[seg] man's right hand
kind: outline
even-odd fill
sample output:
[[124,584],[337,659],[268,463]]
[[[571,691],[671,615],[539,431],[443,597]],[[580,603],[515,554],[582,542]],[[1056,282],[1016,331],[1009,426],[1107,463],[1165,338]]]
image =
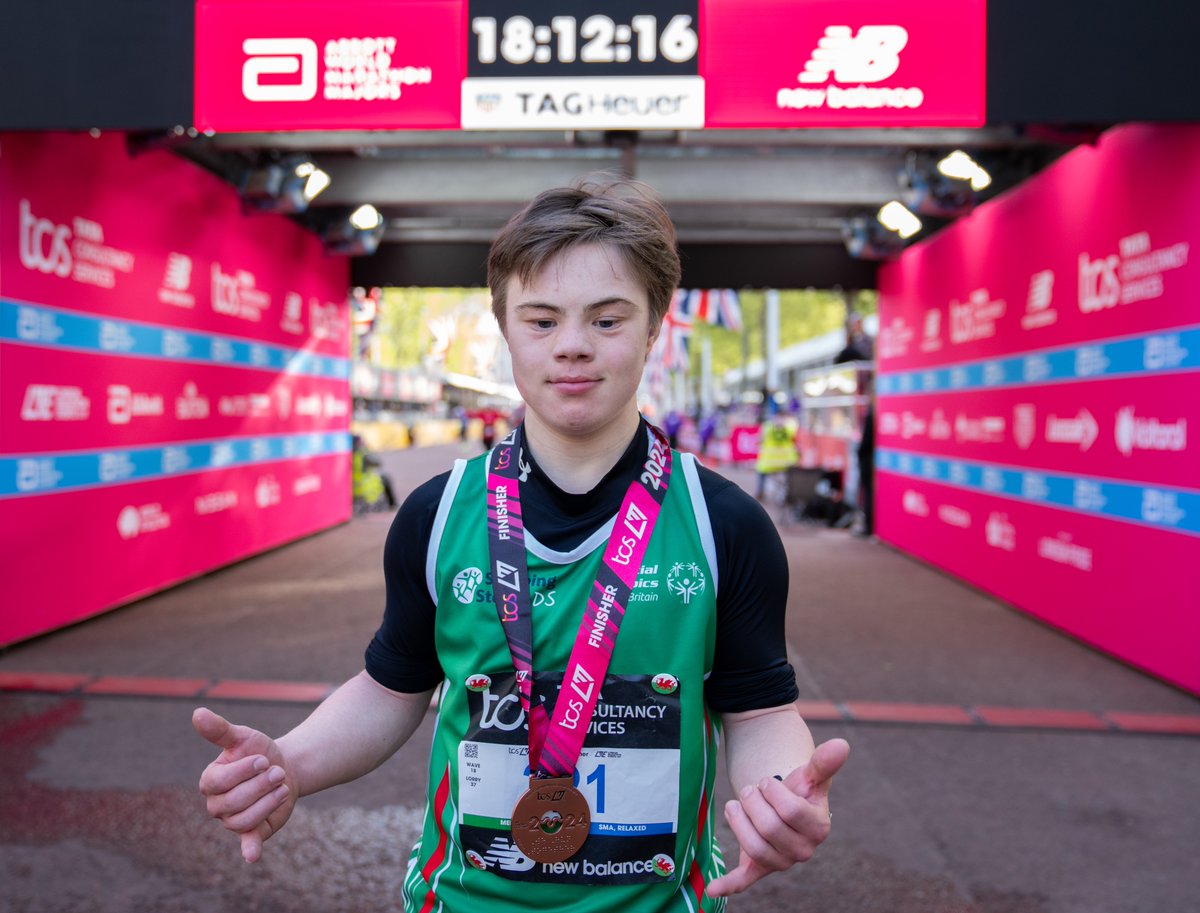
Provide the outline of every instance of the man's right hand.
[[261,858],[264,841],[281,828],[290,816],[300,792],[276,742],[261,732],[245,726],[234,725],[206,708],[198,708],[193,712],[192,725],[207,741],[222,749],[221,754],[204,769],[199,782],[199,791],[207,798],[207,811],[228,829],[240,835],[242,856],[248,862],[255,862]]

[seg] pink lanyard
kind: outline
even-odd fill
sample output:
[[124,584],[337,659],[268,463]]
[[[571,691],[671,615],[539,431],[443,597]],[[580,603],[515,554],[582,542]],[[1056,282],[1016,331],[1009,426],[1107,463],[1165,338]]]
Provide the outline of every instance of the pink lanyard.
[[488,470],[488,541],[493,570],[494,602],[508,642],[519,685],[521,705],[530,722],[530,770],[538,777],[572,776],[609,665],[624,612],[665,499],[673,461],[665,435],[650,424],[648,452],[642,470],[626,492],[578,630],[551,720],[541,706],[531,708],[532,680],[532,607],[519,490],[522,427],[516,428],[492,450]]

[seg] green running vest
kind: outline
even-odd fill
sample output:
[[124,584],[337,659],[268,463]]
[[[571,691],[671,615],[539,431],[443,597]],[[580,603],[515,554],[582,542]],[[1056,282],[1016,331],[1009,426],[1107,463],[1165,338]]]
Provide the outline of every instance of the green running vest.
[[[456,463],[439,506],[427,556],[427,583],[436,603],[436,648],[445,674],[431,753],[423,833],[411,856],[404,886],[405,909],[412,913],[513,913],[540,909],[578,913],[707,913],[724,910],[724,900],[706,898],[703,887],[724,872],[712,818],[719,722],[704,705],[703,685],[713,661],[716,618],[716,565],[711,527],[692,456],[674,453],[670,485],[632,594],[576,771],[577,785],[589,801],[593,820],[585,847],[565,863],[541,864],[525,858],[511,840],[511,809],[528,786],[528,736],[509,648],[493,602],[487,530],[486,455]],[[616,517],[570,554],[550,551],[525,530],[533,613],[534,671],[533,699],[552,713],[575,637],[610,534],[621,535]]]

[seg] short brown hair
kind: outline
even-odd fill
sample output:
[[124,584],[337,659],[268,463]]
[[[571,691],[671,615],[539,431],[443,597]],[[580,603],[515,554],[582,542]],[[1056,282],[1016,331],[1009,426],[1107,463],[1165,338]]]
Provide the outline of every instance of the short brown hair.
[[487,280],[492,296],[492,310],[503,331],[505,329],[507,283],[514,275],[527,284],[552,257],[576,245],[594,243],[619,251],[648,294],[651,330],[657,329],[666,313],[681,275],[674,225],[657,195],[645,184],[603,175],[584,178],[570,186],[543,191],[508,221],[491,245],[487,266]]

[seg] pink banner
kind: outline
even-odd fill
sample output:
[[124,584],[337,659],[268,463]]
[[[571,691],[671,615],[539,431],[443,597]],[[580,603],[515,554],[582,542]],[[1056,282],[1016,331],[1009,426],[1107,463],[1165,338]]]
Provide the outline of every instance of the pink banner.
[[351,414],[346,381],[166,360],[147,370],[145,359],[67,351],[48,352],[35,346],[10,345],[4,348],[4,377],[0,392],[0,452],[46,452],[106,448],[231,437],[321,431],[346,431]]
[[1102,650],[1193,692],[1200,690],[1200,586],[1196,573],[1187,573],[1197,562],[1197,539],[1152,529],[1129,530],[1127,524],[964,490],[883,472],[877,475],[876,527],[908,551]]
[[878,0],[738,0],[734,2],[706,2],[701,11],[702,70],[706,95],[706,128],[754,128],[902,126],[981,126],[985,119],[985,56],[986,8],[983,0],[929,0],[899,4]]
[[[243,216],[236,191],[220,180],[164,150],[130,154],[122,134],[97,137],[60,134],[0,135],[0,547],[6,573],[0,575],[0,645],[53,629],[215,567],[345,520],[350,513],[348,262],[324,255],[318,239],[280,215]],[[72,574],[62,575],[62,554],[71,555]]]
[[931,396],[890,396],[880,402],[877,418],[877,446],[921,454],[941,454],[978,462],[1019,466],[1059,473],[1146,482],[1185,488],[1196,484],[1197,468],[1195,435],[1200,427],[1200,373],[1177,376],[1140,376],[1096,381],[1088,384],[1057,384],[1034,387],[993,388]]
[[1095,146],[1077,149],[1022,186],[977,210],[881,270],[877,392],[877,530],[882,537],[1108,652],[1200,694],[1200,577],[1190,571],[1200,559],[1200,500],[1194,435],[1200,416],[1200,276],[1189,249],[1200,237],[1193,212],[1200,199],[1200,127],[1127,125],[1106,133]]
[[50,133],[4,135],[0,172],[0,291],[9,299],[55,305],[80,312],[249,339],[345,358],[348,354],[347,261],[326,256],[318,239],[277,215],[243,216],[239,196],[225,183],[178,157],[162,151],[130,156],[123,135],[109,132],[98,138]]
[[932,243],[917,245],[879,273],[879,290],[889,307],[881,317],[876,353],[881,370],[896,372],[1196,324],[1195,302],[1200,296],[1200,272],[1192,266],[1190,245],[1196,241],[1195,221],[1187,201],[1200,201],[1200,128],[1193,126],[1127,127],[1111,130],[1094,145],[1077,148],[1026,185],[959,220]]
[[242,558],[329,527],[331,520],[331,500],[342,506],[339,519],[347,518],[349,510],[349,460],[342,454],[306,460],[293,460],[191,474],[183,477],[1,501],[6,571],[0,590],[6,611],[0,614],[0,643],[11,643],[62,626]]
[[466,73],[466,4],[461,0],[377,0],[356,3],[302,2],[281,3],[277,0],[201,0],[196,4],[195,117],[197,127],[221,131],[329,129],[455,129],[459,126],[460,88]]

